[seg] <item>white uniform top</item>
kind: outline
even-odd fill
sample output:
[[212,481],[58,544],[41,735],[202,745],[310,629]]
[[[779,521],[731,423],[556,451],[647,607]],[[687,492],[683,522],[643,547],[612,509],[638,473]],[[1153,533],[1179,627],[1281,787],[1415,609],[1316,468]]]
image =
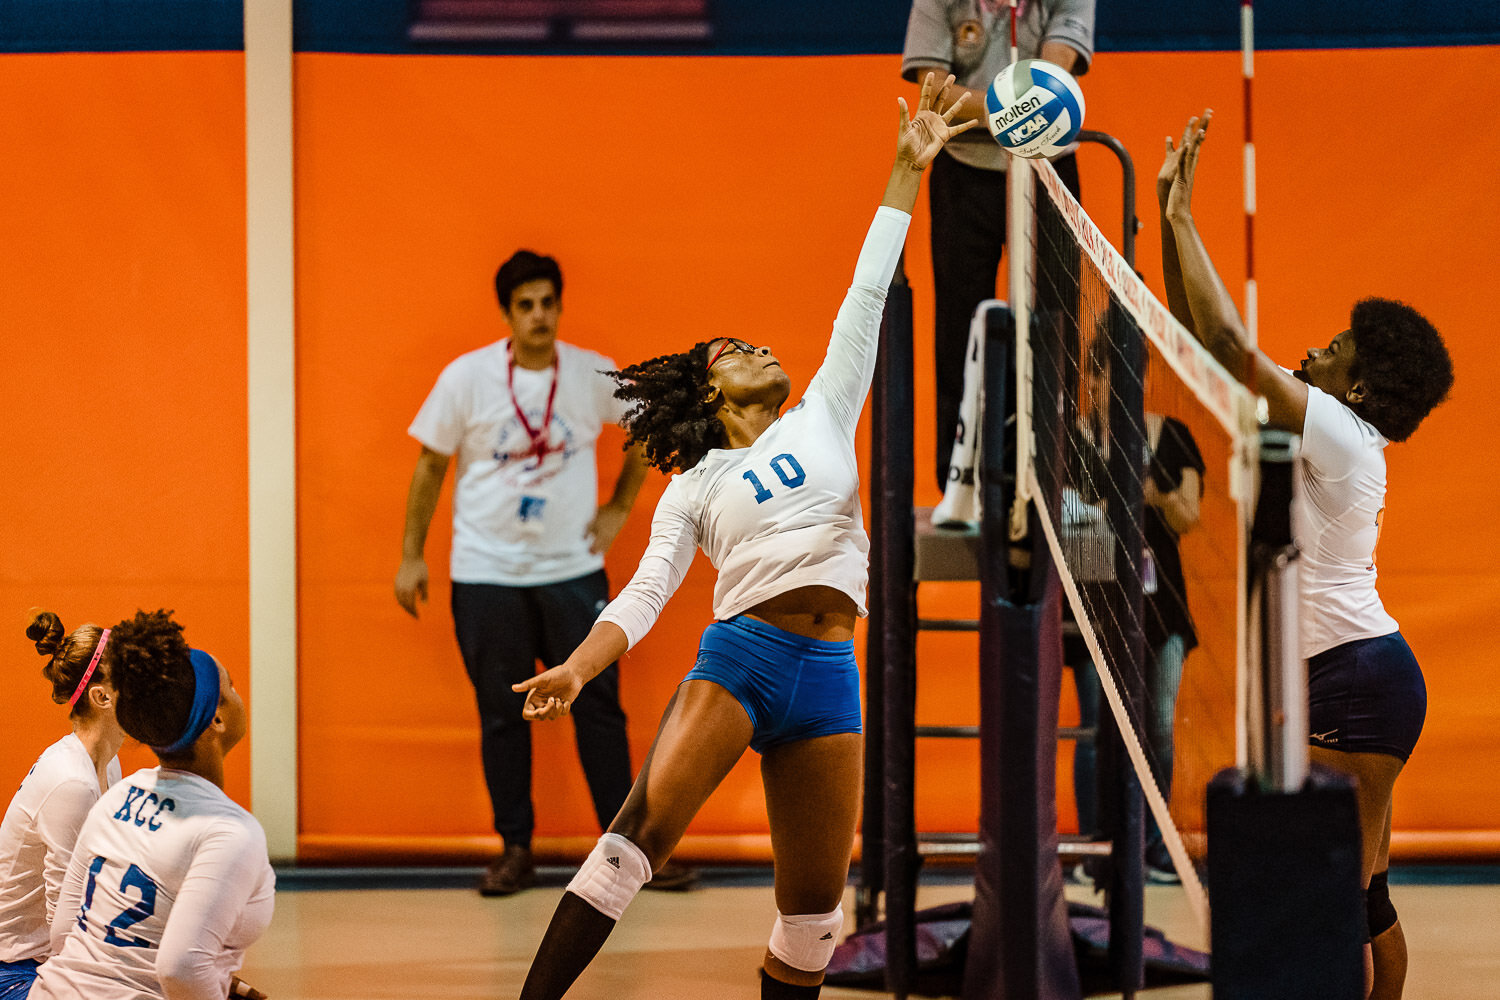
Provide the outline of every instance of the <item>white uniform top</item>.
[[139,771],[109,789],[90,812],[77,841],[52,928],[54,956],[44,964],[29,996],[35,1000],[223,1000],[246,948],[260,936],[272,918],[275,877],[269,865],[264,833],[256,820],[207,779],[182,771],[154,767]]
[[1389,442],[1371,425],[1338,400],[1310,385],[1302,437],[1302,517],[1299,525],[1301,609],[1299,617],[1301,655],[1306,658],[1346,642],[1388,635],[1398,630],[1398,624],[1385,610],[1377,592],[1375,554],[1386,495],[1386,466],[1383,451]]
[[779,418],[747,449],[714,449],[691,469],[672,478],[656,508],[649,543],[633,578],[598,618],[620,626],[632,647],[647,633],[687,571],[699,545],[719,572],[714,593],[714,617],[725,620],[775,595],[803,586],[824,585],[848,594],[864,615],[869,546],[858,496],[859,477],[854,438],[873,374],[886,292],[902,249],[910,215],[882,206],[873,221],[856,266],[854,280],[835,321],[825,359],[797,406]]
[[[435,452],[457,457],[453,505],[453,537],[449,572],[454,582],[536,586],[573,579],[603,568],[603,555],[590,552],[586,529],[597,511],[598,483],[595,443],[603,425],[620,422],[630,404],[613,397],[617,384],[603,372],[616,368],[611,358],[558,341],[555,366],[544,370],[514,369],[515,397],[507,386],[508,340],[502,340],[456,358],[443,372],[410,426],[409,434]],[[542,425],[555,378],[556,390],[544,461],[537,462],[528,433],[517,415],[518,402],[533,429]]]
[[[42,752],[11,801],[0,826],[0,961],[45,960],[49,954],[49,929],[61,887],[77,837],[91,806],[101,797],[95,765],[78,737],[70,733]],[[120,781],[121,767],[116,757],[105,767],[109,784]]]

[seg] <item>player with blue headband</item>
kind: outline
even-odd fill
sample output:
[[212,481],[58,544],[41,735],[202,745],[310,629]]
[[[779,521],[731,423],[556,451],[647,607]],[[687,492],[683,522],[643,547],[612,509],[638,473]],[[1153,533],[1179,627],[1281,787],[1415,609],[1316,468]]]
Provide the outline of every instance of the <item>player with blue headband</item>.
[[41,968],[30,998],[89,997],[98,1000],[152,997],[214,998],[260,995],[235,978],[245,950],[269,926],[274,904],[274,881],[263,832],[256,819],[224,793],[224,757],[247,732],[247,711],[225,668],[209,653],[189,646],[169,611],[140,612],[110,629],[106,660],[116,691],[116,715],[123,732],[152,748],[161,766],[139,770],[108,789],[91,810],[80,831],[62,887],[51,931],[52,957]]

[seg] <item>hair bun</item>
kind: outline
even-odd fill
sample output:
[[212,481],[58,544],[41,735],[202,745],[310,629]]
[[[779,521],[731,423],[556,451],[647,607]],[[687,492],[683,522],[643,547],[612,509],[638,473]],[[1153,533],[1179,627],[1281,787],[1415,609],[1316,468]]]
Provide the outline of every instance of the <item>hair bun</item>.
[[27,638],[33,640],[38,654],[49,657],[55,654],[61,645],[65,630],[58,616],[52,612],[33,608],[30,613],[31,619],[25,630]]

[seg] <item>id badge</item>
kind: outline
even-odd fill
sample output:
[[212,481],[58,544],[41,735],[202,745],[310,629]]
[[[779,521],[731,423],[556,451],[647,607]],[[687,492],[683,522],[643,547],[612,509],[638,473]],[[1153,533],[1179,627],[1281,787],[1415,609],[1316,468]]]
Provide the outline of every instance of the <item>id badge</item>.
[[531,524],[542,521],[545,506],[547,502],[545,497],[523,496],[519,500],[518,517],[523,524]]

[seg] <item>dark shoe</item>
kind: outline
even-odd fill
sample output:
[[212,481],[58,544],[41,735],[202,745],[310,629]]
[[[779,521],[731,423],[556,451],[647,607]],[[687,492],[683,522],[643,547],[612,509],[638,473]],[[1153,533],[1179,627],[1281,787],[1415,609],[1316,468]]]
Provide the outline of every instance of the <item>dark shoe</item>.
[[696,869],[668,861],[656,872],[651,880],[645,884],[644,888],[665,891],[686,891],[696,885],[700,876]]
[[1145,855],[1145,874],[1147,883],[1161,885],[1174,885],[1181,884],[1181,879],[1176,870],[1169,853],[1160,841],[1148,846]]
[[507,846],[501,855],[487,867],[479,882],[478,891],[483,896],[503,896],[512,894],[536,884],[536,876],[530,848],[517,846]]

